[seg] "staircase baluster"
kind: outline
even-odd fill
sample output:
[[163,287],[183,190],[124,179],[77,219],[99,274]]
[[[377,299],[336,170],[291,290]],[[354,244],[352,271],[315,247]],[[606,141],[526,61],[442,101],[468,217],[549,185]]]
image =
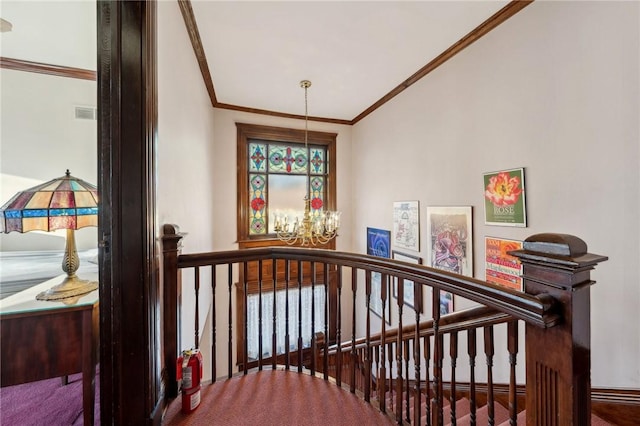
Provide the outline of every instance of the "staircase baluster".
[[290,261],[286,258],[284,267],[285,267],[284,274],[285,272],[285,369],[288,370],[290,369],[290,311],[289,297],[290,275]]
[[298,289],[298,341],[297,345],[298,357],[298,372],[301,373],[303,366],[303,349],[302,326],[302,285],[304,273],[303,272],[303,265],[302,261],[298,260],[297,263]]
[[195,279],[194,287],[195,291],[195,310],[194,317],[195,315],[194,322],[194,345],[196,349],[199,348],[199,301],[200,279],[200,269],[197,265],[194,269]]
[[416,283],[414,283],[414,310],[416,319],[414,341],[414,352],[413,356],[414,362],[415,382],[414,389],[414,425],[421,425],[421,408],[422,398],[420,386],[421,384],[421,367],[420,344],[420,321],[421,301],[421,297],[418,297],[418,291],[421,287]]
[[[336,363],[336,384],[340,387],[342,383],[342,361],[343,357],[341,349],[342,336],[341,333],[342,326],[341,317],[342,308],[341,307],[342,275],[342,268],[338,267],[336,272],[337,286],[337,309],[336,313],[337,317],[336,340],[338,348]],[[325,350],[325,359],[328,357],[326,349]],[[327,287],[325,287],[325,296],[327,293]],[[326,305],[327,311],[329,310],[328,305]],[[325,318],[325,324],[328,322]],[[329,341],[327,337],[325,341]],[[328,344],[324,346],[327,348]]]
[[[393,346],[395,342],[387,342],[387,357],[388,361],[389,381],[389,387],[387,392],[390,394],[391,398],[389,398],[390,407],[389,408],[393,413],[394,409],[393,388],[393,379],[392,377],[394,356],[393,351]],[[387,401],[387,396],[385,394],[385,405]]]
[[387,380],[386,359],[386,338],[384,330],[381,336],[381,342],[378,350],[380,353],[380,377],[378,381],[378,390],[380,409],[384,414],[386,411],[386,401],[387,385],[386,378]]
[[363,378],[361,370],[362,370],[361,362],[362,356],[362,349],[360,348],[356,350],[354,367],[353,369],[355,372],[355,388],[360,391],[364,389]]
[[273,304],[272,309],[273,313],[272,318],[272,347],[271,351],[272,363],[272,368],[275,369],[276,368],[278,352],[277,347],[277,336],[276,332],[277,326],[277,267],[277,259],[272,259],[272,269],[273,291]]
[[372,375],[375,375],[375,383],[376,385],[374,390],[376,396],[379,401],[380,391],[380,363],[379,365],[380,359],[380,354],[378,349],[378,345],[371,348],[372,352],[372,362],[376,365],[375,372],[372,373]]
[[410,340],[403,340],[404,357],[404,361],[405,373],[404,377],[406,378],[405,383],[404,395],[405,405],[405,418],[408,423],[411,419],[410,412],[410,388],[409,373],[410,349]]
[[385,359],[384,346],[386,330],[386,322],[385,318],[387,317],[386,309],[387,305],[387,298],[388,280],[389,278],[387,274],[382,274],[381,279],[381,291],[382,311],[381,332],[382,350],[378,349],[376,353],[380,352],[380,364],[377,364],[378,376],[378,380],[377,380],[379,400],[383,404],[381,409],[384,413],[384,400],[386,387],[384,381],[386,380]]
[[426,386],[425,395],[425,402],[426,425],[431,426],[431,408],[430,404],[432,391],[431,393],[430,372],[429,373],[430,364],[430,358],[431,354],[430,345],[430,337],[427,335],[423,337],[424,356],[425,362],[425,382]]
[[232,318],[232,294],[233,272],[232,268],[233,264],[229,263],[228,266],[228,317],[228,352],[227,356],[228,362],[228,378],[230,379],[232,376],[232,365],[233,359],[232,355],[233,349],[232,342],[233,344],[233,336],[232,327],[233,323]]
[[487,367],[487,391],[488,425],[493,426],[495,423],[494,414],[495,416],[493,381],[493,367],[494,345],[493,326],[484,326],[484,343]]
[[450,333],[450,347],[451,369],[450,403],[451,425],[456,426],[456,371],[456,367],[458,352],[458,333],[454,331]]
[[248,298],[248,266],[247,262],[243,262],[243,282],[244,302],[243,319],[244,323],[243,326],[244,330],[243,339],[243,373],[245,376],[248,372],[248,314],[247,310],[248,304],[247,302]]
[[364,400],[369,403],[370,399],[371,369],[370,334],[371,320],[370,316],[371,288],[371,271],[367,270],[365,275],[366,285],[366,323],[366,327],[365,334],[366,332],[364,358],[364,374],[365,380],[364,385]]
[[357,358],[356,347],[356,306],[357,284],[358,283],[357,276],[357,270],[354,266],[351,270],[352,272],[352,279],[351,277],[352,284],[352,333],[351,356],[351,371],[350,369],[351,377],[350,392],[355,394],[356,386],[356,362]]
[[262,370],[263,354],[263,326],[262,319],[263,321],[262,298],[263,274],[263,261],[259,259],[258,264],[258,328],[258,368],[260,372]]
[[[311,276],[311,348],[315,348],[315,295],[316,273],[316,262],[310,262]],[[311,367],[310,371],[313,376],[316,370],[316,357],[312,355],[311,360]]]
[[518,412],[517,408],[516,379],[516,368],[518,348],[518,322],[514,320],[507,323],[508,339],[508,346],[510,366],[509,402],[510,426],[517,426],[517,416]]
[[[328,328],[329,314],[328,316],[329,308],[328,284],[329,280],[329,265],[325,263],[324,267],[324,330],[325,342],[323,350],[324,355],[323,360],[324,379],[328,381],[329,375],[328,358],[329,334]],[[340,326],[340,304],[339,295],[338,293],[337,323],[338,330]],[[337,343],[342,342],[338,338]],[[340,384],[339,379],[337,382],[339,387]],[[336,333],[339,337],[339,332]]]
[[432,412],[432,416],[434,416],[432,423],[437,426],[443,426],[443,394],[442,375],[443,353],[443,337],[439,330],[440,312],[440,289],[434,287],[432,294],[433,330],[434,334],[434,385],[435,397],[433,402],[434,406]]
[[216,382],[217,373],[216,364],[216,356],[217,352],[216,347],[216,306],[216,265],[211,265],[212,272],[211,273],[212,302],[212,332],[211,363],[212,379],[212,383]]
[[475,360],[477,351],[476,346],[476,339],[477,329],[473,328],[468,330],[467,339],[467,348],[469,357],[470,371],[470,389],[469,393],[470,397],[470,426],[476,426],[476,393],[475,370]]
[[402,358],[403,338],[402,329],[403,331],[403,323],[402,319],[404,300],[404,286],[399,285],[397,290],[398,320],[398,329],[396,343],[396,404],[395,402],[396,410],[396,420],[400,425],[402,421],[402,403],[403,381],[402,370],[403,362]]

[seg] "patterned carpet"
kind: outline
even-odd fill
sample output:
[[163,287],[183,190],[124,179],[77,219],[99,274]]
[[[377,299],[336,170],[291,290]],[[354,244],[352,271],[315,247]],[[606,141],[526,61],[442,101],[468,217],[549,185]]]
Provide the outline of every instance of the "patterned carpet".
[[308,426],[349,425],[389,425],[394,424],[393,420],[365,402],[357,396],[331,383],[326,383],[323,379],[291,371],[273,370],[263,371],[203,386],[201,404],[194,412],[187,414],[181,413],[181,398],[174,399],[166,414],[162,425],[195,425],[218,424],[228,426],[253,425],[304,425]]
[[[41,426],[72,426],[83,425],[82,374],[80,373],[69,376],[67,385],[62,384],[61,378],[57,378],[0,388],[0,425]],[[96,382],[95,425],[100,425],[99,414],[99,371],[96,371]]]

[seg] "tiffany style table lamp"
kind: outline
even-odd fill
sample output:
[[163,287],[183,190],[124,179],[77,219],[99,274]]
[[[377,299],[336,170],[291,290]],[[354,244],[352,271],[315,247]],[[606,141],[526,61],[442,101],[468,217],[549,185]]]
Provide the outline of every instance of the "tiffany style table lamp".
[[35,230],[52,231],[59,229],[67,229],[66,246],[61,268],[68,274],[61,283],[37,295],[36,300],[61,300],[75,297],[92,291],[98,288],[98,282],[82,280],[75,275],[80,263],[76,248],[74,230],[89,226],[97,226],[98,198],[96,186],[74,177],[67,170],[65,176],[50,181],[17,193],[4,205],[0,209],[0,232],[9,233],[13,231],[23,233]]

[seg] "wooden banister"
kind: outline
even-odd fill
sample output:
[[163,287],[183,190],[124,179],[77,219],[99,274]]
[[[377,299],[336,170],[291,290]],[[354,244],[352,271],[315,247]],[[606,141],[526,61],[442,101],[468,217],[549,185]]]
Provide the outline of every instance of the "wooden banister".
[[[538,234],[525,239],[522,250],[509,253],[519,258],[523,265],[524,292],[531,295],[546,294],[559,301],[563,322],[557,326],[549,329],[543,329],[526,324],[526,387],[527,424],[585,425],[590,423],[591,408],[590,385],[590,344],[590,289],[593,282],[590,278],[590,271],[599,263],[609,259],[604,256],[587,253],[587,244],[575,236],[560,234]],[[529,409],[529,407],[545,407],[544,410]]]
[[175,398],[178,394],[178,384],[176,378],[176,361],[179,354],[179,348],[181,324],[181,276],[178,272],[178,257],[182,248],[182,240],[185,234],[179,232],[178,225],[167,224],[163,225],[163,268],[164,272],[163,281],[163,346],[164,368],[162,376],[165,386],[165,393],[168,398]]
[[405,262],[373,256],[332,250],[274,246],[239,250],[181,255],[178,260],[178,268],[235,263],[273,259],[295,260],[305,262],[322,261],[329,264],[354,268],[386,274],[405,280],[455,294],[485,306],[492,307],[502,312],[540,327],[552,327],[559,321],[560,315],[553,309],[554,299],[543,293],[531,295],[480,280],[421,265],[410,264]]
[[[494,324],[507,323],[511,392],[508,400],[512,423],[518,411],[515,389],[515,371],[517,347],[517,319],[526,323],[527,424],[587,424],[586,414],[590,413],[590,315],[589,308],[590,271],[607,257],[587,253],[586,243],[576,237],[559,234],[539,234],[526,239],[522,250],[510,252],[523,263],[524,293],[479,280],[419,265],[367,255],[329,250],[286,247],[266,247],[210,253],[180,255],[182,235],[174,224],[163,227],[164,264],[164,376],[167,397],[176,397],[175,360],[178,354],[181,295],[180,269],[212,266],[225,265],[228,269],[227,287],[229,300],[228,371],[232,376],[232,330],[247,326],[246,311],[244,323],[232,324],[231,304],[232,268],[246,272],[249,262],[257,262],[261,272],[264,261],[272,270],[271,277],[277,277],[276,261],[283,262],[282,278],[266,278],[259,273],[257,280],[260,298],[263,291],[298,289],[298,321],[290,327],[297,329],[297,354],[289,351],[289,304],[286,296],[286,329],[284,357],[272,355],[271,363],[275,365],[277,356],[300,371],[306,366],[327,378],[330,366],[340,384],[344,378],[352,391],[361,390],[366,401],[377,396],[381,410],[386,412],[386,393],[392,394],[389,404],[399,422],[411,420],[418,424],[422,415],[419,402],[426,393],[425,414],[437,424],[443,422],[443,360],[447,353],[454,366],[458,357],[458,340],[449,340],[449,350],[444,349],[444,336],[465,333],[471,374],[468,396],[472,403],[471,416],[475,415],[475,393],[476,331],[483,330],[487,365],[492,367],[494,351],[493,343]],[[324,333],[314,333],[311,338],[312,352],[308,367],[303,357],[300,298],[302,285],[325,286],[325,306],[335,306],[340,313],[342,282],[338,284],[337,301],[328,301],[329,267],[336,268],[336,276],[341,280],[343,268],[351,268],[352,310],[352,329],[347,341],[330,346],[325,318]],[[398,328],[387,330],[385,322],[373,334],[370,309],[365,309],[363,317],[356,317],[356,295],[369,306],[371,294],[371,277],[374,272],[380,274],[383,283],[391,279],[412,281],[416,287],[432,287],[432,319],[420,322],[420,309],[404,306],[403,285],[398,285],[397,306]],[[481,306],[440,316],[439,295],[443,290],[465,298]],[[275,348],[276,335],[263,336],[259,326],[258,368],[262,368],[262,340],[269,338]],[[454,382],[446,388],[451,402],[455,401],[457,388]],[[362,337],[356,336],[356,321],[365,326]],[[415,312],[415,318],[403,323],[403,308],[410,319]],[[296,275],[289,276],[289,264],[295,266]],[[239,342],[247,360],[246,341]],[[410,415],[411,392],[416,410]],[[247,280],[240,282],[246,298]],[[389,298],[383,285],[381,298]],[[415,375],[409,378],[411,364]],[[247,373],[247,362],[240,367]],[[260,309],[259,324],[264,323]],[[312,319],[310,328],[317,330]],[[275,315],[271,320],[275,331]],[[493,374],[488,370],[489,383]],[[455,367],[450,376],[455,379]]]
[[[459,311],[444,315],[439,319],[440,331],[446,334],[466,330],[473,328],[502,323],[512,318],[505,314],[498,312],[494,309],[484,306],[480,306]],[[433,336],[433,320],[429,319],[420,323],[419,330],[419,337]],[[335,345],[331,345],[328,349],[329,356],[335,354],[338,350],[343,351],[350,351],[352,346],[352,341],[347,341]],[[415,333],[416,325],[412,324],[403,327],[400,333],[402,340],[411,340],[415,338]],[[386,330],[384,335],[386,341],[396,341],[400,329],[394,328]],[[382,333],[376,333],[371,336],[371,345],[379,345],[382,343]],[[366,338],[360,338],[355,340],[355,345],[356,349],[364,347],[366,342]],[[323,336],[323,341],[326,341]]]

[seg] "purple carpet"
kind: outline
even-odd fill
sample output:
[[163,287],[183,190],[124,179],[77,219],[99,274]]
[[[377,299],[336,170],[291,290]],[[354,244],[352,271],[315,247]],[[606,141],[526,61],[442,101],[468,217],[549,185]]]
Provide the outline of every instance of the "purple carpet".
[[[23,426],[50,425],[58,426],[83,425],[82,373],[69,376],[69,383],[63,386],[60,378],[51,379],[18,385],[0,388],[0,425],[19,425]],[[94,424],[99,426],[99,375],[97,370],[96,375],[96,396]]]

